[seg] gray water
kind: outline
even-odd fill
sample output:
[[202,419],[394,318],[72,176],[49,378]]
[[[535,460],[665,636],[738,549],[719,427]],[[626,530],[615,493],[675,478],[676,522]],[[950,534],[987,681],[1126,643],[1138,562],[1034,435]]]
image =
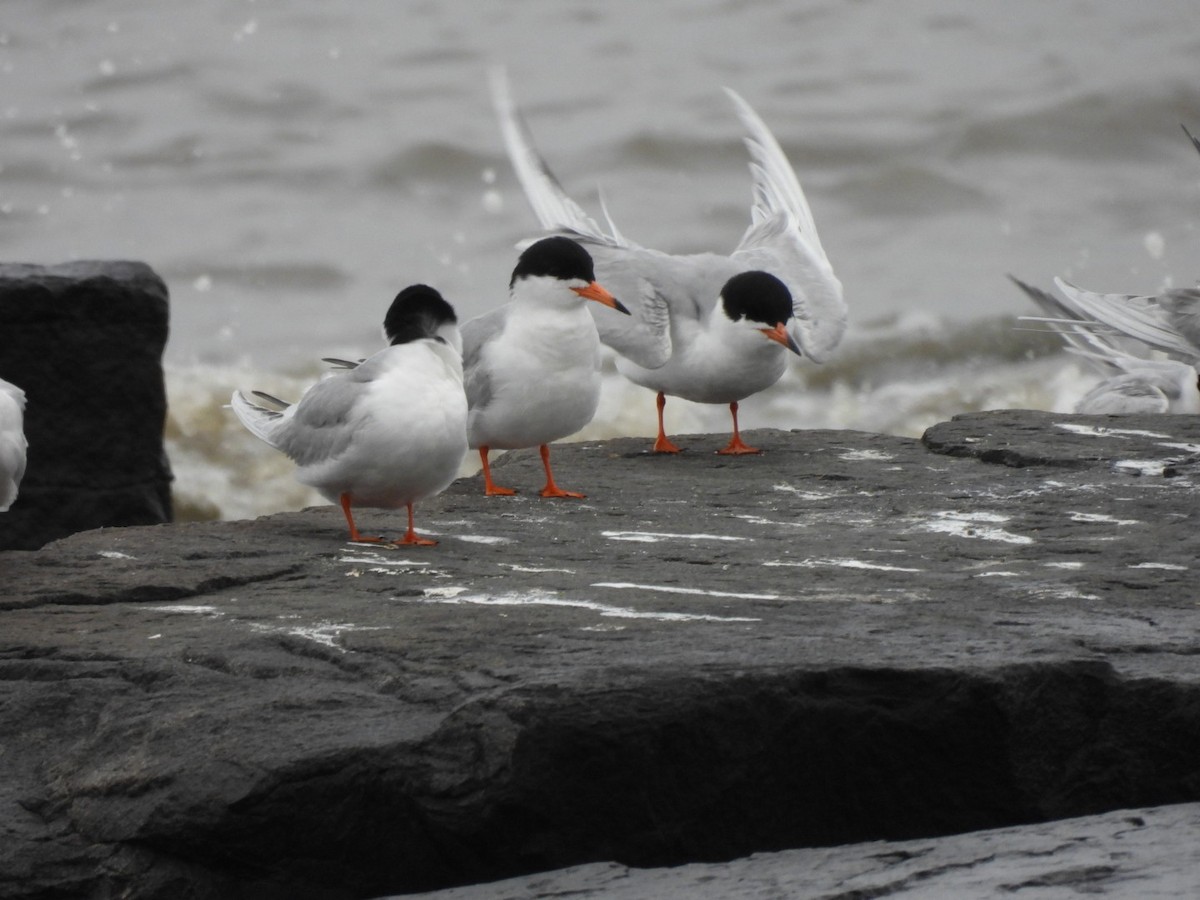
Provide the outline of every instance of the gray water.
[[644,244],[670,250],[732,249],[747,222],[748,182],[738,123],[720,87],[741,91],[778,134],[805,187],[856,324],[896,311],[921,311],[963,318],[1026,310],[1023,299],[1002,277],[1009,271],[1040,283],[1062,273],[1101,289],[1143,291],[1196,279],[1200,160],[1178,125],[1200,126],[1200,16],[1193,0],[965,4],[948,0],[705,0],[701,2],[395,2],[90,0],[0,2],[0,259],[41,263],[99,256],[146,260],[167,278],[174,302],[169,360],[280,365],[341,349],[375,346],[381,314],[398,288],[421,279],[437,286],[469,317],[502,300],[517,242],[534,226],[502,154],[485,86],[488,66],[505,63],[537,140],[569,191],[591,204],[600,185],[623,232]]

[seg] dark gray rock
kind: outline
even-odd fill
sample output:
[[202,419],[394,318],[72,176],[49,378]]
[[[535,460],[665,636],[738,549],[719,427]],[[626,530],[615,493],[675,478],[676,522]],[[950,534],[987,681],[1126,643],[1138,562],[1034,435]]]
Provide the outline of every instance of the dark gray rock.
[[407,896],[408,900],[531,900],[569,897],[573,900],[751,900],[864,900],[868,898],[954,898],[958,900],[1010,896],[1039,900],[1085,895],[1134,900],[1200,897],[1200,803],[1137,810],[926,840],[863,844],[756,855],[726,863],[692,864],[665,869],[634,869],[614,863],[598,863],[504,881]]
[[148,266],[136,262],[82,262],[50,266],[0,263],[0,376],[26,391],[25,431],[29,442],[28,466],[16,504],[0,518],[0,549],[33,549],[71,533],[103,526],[155,524],[171,520],[170,471],[162,440],[166,402],[161,360],[168,332],[167,286]]
[[[247,522],[94,530],[29,553],[0,554],[0,574],[12,587],[0,601],[0,721],[7,777],[0,784],[0,897],[259,898],[366,897],[466,884],[601,860],[646,867],[731,859],[756,852],[877,840],[904,840],[1200,799],[1200,614],[1194,592],[1199,484],[1186,460],[1200,437],[1197,417],[1105,419],[1011,412],[961,417],[916,440],[852,432],[754,432],[762,458],[714,457],[721,436],[690,436],[681,458],[650,457],[642,439],[556,448],[559,483],[589,493],[586,502],[541,501],[537,455],[510,453],[497,466],[521,497],[486,499],[472,478],[418,509],[418,528],[440,535],[440,547],[398,550],[344,544],[342,515],[331,506]],[[399,535],[403,516],[364,510],[360,527]],[[1178,829],[1179,840],[1194,849],[1195,830]]]

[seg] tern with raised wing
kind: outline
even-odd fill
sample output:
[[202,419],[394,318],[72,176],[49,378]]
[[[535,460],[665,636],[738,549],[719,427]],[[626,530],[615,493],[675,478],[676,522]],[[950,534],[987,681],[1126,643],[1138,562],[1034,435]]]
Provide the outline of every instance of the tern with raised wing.
[[631,308],[631,318],[607,317],[597,322],[601,340],[618,354],[617,370],[634,382],[656,391],[659,416],[658,452],[678,452],[663,429],[662,414],[667,395],[730,405],[734,436],[722,453],[756,452],[742,443],[737,430],[737,402],[775,383],[785,371],[789,350],[819,362],[826,360],[842,338],[848,319],[841,286],[823,249],[807,200],[781,147],[755,111],[735,91],[727,91],[746,130],[752,180],[751,223],[732,254],[706,253],[676,255],[642,247],[622,235],[606,212],[607,232],[567,195],[534,146],[532,137],[512,98],[505,75],[497,70],[492,77],[493,97],[507,152],[528,200],[543,230],[575,238],[592,255],[599,278]]

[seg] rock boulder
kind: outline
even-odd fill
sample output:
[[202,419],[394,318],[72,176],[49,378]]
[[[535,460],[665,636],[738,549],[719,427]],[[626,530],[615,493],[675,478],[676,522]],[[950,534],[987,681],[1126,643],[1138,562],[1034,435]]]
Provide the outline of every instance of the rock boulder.
[[166,401],[161,359],[168,332],[168,298],[166,284],[147,266],[138,262],[80,262],[49,266],[0,263],[0,375],[26,392],[25,431],[29,442],[28,467],[15,505],[0,517],[0,549],[33,549],[71,533],[103,526],[155,524],[171,520],[170,469],[163,447]]

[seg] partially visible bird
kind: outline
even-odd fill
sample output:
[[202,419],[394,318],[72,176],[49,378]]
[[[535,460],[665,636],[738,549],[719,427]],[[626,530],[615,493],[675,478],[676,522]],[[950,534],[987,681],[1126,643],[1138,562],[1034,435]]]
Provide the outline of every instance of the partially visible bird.
[[1184,132],[1191,141],[1196,150],[1200,153],[1200,140],[1191,133],[1186,127],[1181,125]]
[[511,495],[516,491],[493,483],[488,454],[493,449],[514,449],[538,446],[546,475],[542,496],[580,498],[585,495],[558,488],[551,469],[549,443],[578,431],[593,419],[600,395],[599,346],[596,323],[585,308],[590,300],[627,315],[627,309],[596,281],[591,256],[578,242],[558,235],[534,242],[522,252],[510,278],[508,303],[465,323],[462,328],[464,376],[469,410],[466,429],[470,447],[479,450],[487,495]]
[[18,494],[18,489],[26,470],[27,458],[27,444],[23,424],[26,399],[23,390],[0,378],[0,512],[8,511]]
[[[392,303],[384,323],[390,345],[346,371],[340,371],[315,384],[293,405],[259,392],[251,392],[267,406],[249,401],[241,392],[234,392],[230,404],[244,427],[298,463],[297,480],[316,488],[322,495],[341,506],[353,542],[432,545],[437,542],[418,536],[414,529],[413,504],[443,491],[454,480],[467,450],[466,433],[467,404],[463,387],[462,342],[454,310],[435,289],[417,284],[401,290]],[[403,537],[394,541],[358,533],[352,507],[407,508],[409,526]]]
[[[605,209],[607,233],[567,195],[534,146],[532,136],[516,108],[503,72],[495,71],[492,78],[493,96],[507,152],[541,228],[579,240],[593,257],[598,275],[633,311],[631,319],[598,319],[600,339],[619,354],[618,370],[636,382],[658,391],[660,427],[656,450],[673,452],[660,424],[666,394],[687,397],[688,383],[696,385],[691,393],[712,398],[701,402],[730,402],[735,436],[723,452],[752,452],[739,442],[735,403],[775,382],[785,370],[786,348],[823,362],[840,342],[848,320],[842,288],[823,249],[804,193],[778,142],[752,108],[733,91],[727,91],[747,132],[753,199],[750,225],[732,254],[707,253],[676,255],[642,247],[622,236]],[[787,297],[787,316],[776,310],[779,297]],[[670,367],[657,381],[646,373]],[[752,334],[755,340],[729,339]],[[757,314],[769,309],[768,321]]]
[[1200,362],[1200,288],[1171,288],[1156,295],[1102,294],[1080,288],[1058,277],[1055,283],[1078,318],[1096,323],[1118,335],[1134,339],[1152,348],[1163,351],[1175,359],[1192,363]]
[[[1177,354],[1184,347],[1182,336],[1161,330],[1170,319],[1162,310],[1150,314],[1149,298],[1126,295],[1098,295],[1083,291],[1059,279],[1057,283],[1067,300],[1062,300],[1047,292],[1012,277],[1013,282],[1042,309],[1044,316],[1026,318],[1048,324],[1064,341],[1070,351],[1086,359],[1105,376],[1075,404],[1074,412],[1085,414],[1124,414],[1147,413],[1189,414],[1200,413],[1200,380],[1194,363],[1200,362],[1200,353],[1187,362],[1187,354]],[[1090,309],[1121,313],[1110,317],[1126,323],[1130,312],[1121,306],[1140,311],[1133,319],[1139,324],[1133,330],[1144,337],[1135,337],[1087,314]],[[1161,358],[1143,338],[1151,338],[1174,348],[1178,358]],[[1165,298],[1169,308],[1177,307],[1173,300]]]

